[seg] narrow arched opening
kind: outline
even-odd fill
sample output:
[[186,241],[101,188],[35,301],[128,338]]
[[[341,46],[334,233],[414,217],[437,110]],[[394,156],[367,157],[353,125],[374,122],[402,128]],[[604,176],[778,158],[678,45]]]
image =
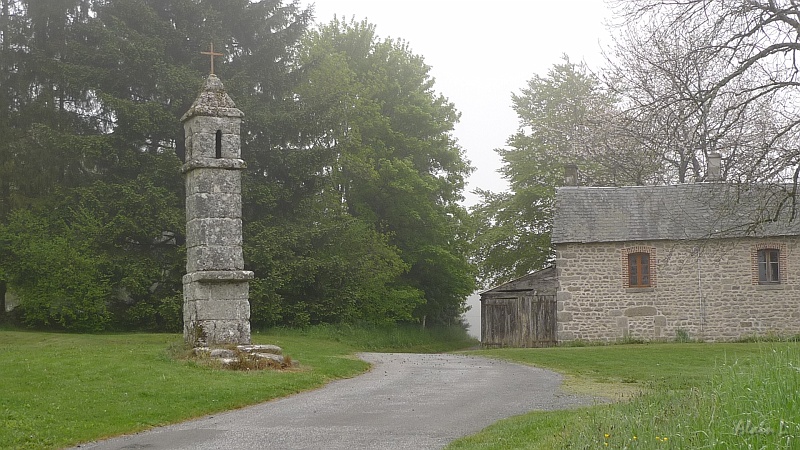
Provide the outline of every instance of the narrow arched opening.
[[222,158],[222,134],[221,130],[217,130],[216,132],[215,153],[216,158]]

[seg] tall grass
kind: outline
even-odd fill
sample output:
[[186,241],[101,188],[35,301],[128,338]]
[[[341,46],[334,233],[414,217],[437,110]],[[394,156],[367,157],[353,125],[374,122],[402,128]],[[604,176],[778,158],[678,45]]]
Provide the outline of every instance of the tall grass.
[[796,346],[765,349],[764,354],[754,360],[727,360],[719,362],[716,372],[708,384],[687,390],[657,389],[628,403],[590,409],[580,413],[577,427],[564,434],[564,448],[621,448],[762,449],[800,449],[800,352]]
[[800,346],[796,343],[742,343],[736,344],[673,344],[629,345],[577,348],[531,349],[506,349],[474,353],[491,355],[555,369],[570,376],[568,388],[592,387],[595,394],[607,394],[627,385],[640,393],[616,403],[569,411],[535,412],[501,421],[474,435],[455,441],[448,449],[800,449]]

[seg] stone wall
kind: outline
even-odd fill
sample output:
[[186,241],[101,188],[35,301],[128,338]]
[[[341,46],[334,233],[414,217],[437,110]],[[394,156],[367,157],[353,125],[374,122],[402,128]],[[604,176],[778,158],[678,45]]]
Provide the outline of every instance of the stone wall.
[[[750,336],[780,335],[787,336],[800,334],[800,237],[780,237],[776,238],[744,238],[695,241],[659,241],[577,244],[557,244],[556,261],[559,282],[558,301],[558,340],[616,341],[627,338],[650,340],[673,340],[679,335],[687,334],[689,338],[710,341],[727,341]],[[653,279],[649,288],[627,288],[627,252],[650,250]],[[781,284],[759,286],[756,260],[757,250],[766,247],[781,249]]]

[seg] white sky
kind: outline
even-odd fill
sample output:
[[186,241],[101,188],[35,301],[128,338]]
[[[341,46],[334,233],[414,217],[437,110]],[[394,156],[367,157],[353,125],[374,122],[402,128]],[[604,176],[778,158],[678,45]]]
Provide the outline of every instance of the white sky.
[[[575,63],[584,60],[594,69],[601,65],[600,46],[609,43],[604,22],[610,15],[602,0],[496,0],[492,1],[442,0],[303,0],[304,5],[315,4],[315,22],[329,22],[335,14],[348,20],[353,17],[358,21],[365,19],[376,26],[376,31],[381,38],[391,37],[406,40],[414,53],[423,56],[436,81],[434,89],[448,98],[462,114],[454,133],[476,170],[469,180],[467,191],[478,188],[502,191],[507,186],[497,171],[500,166],[500,158],[493,150],[505,146],[506,139],[517,130],[518,119],[511,107],[511,93],[520,91],[534,74],[542,75],[566,53]],[[466,205],[476,204],[477,198],[467,192]]]

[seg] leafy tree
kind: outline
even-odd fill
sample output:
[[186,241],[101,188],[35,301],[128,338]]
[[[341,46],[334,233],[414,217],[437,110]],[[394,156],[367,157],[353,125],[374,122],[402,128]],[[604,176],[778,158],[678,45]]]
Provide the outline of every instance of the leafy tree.
[[477,224],[475,259],[479,261],[481,279],[488,284],[504,282],[544,267],[552,261],[550,235],[555,187],[562,185],[565,164],[574,164],[581,167],[582,184],[591,185],[626,184],[641,184],[653,176],[652,165],[644,162],[645,156],[630,151],[617,133],[619,114],[615,107],[615,98],[605,90],[600,80],[590,72],[586,66],[572,63],[565,57],[563,62],[553,66],[545,77],[535,75],[521,92],[512,96],[513,106],[520,119],[519,130],[507,140],[510,148],[497,150],[503,160],[502,175],[510,184],[510,193],[479,192],[483,201],[473,209]]
[[[98,42],[111,43],[108,48],[129,48],[132,54],[125,57],[133,75],[138,64],[148,66],[149,79],[130,79],[122,83],[109,76],[106,98],[110,98],[120,125],[115,131],[127,141],[130,133],[133,146],[123,154],[146,159],[142,172],[120,174],[126,180],[132,179],[168,189],[162,196],[150,199],[167,208],[171,208],[182,220],[183,182],[177,171],[182,158],[182,130],[179,119],[195,98],[202,76],[208,69],[208,60],[198,53],[213,41],[226,56],[224,63],[217,65],[219,74],[239,107],[248,113],[243,128],[242,152],[250,165],[244,198],[247,215],[246,241],[260,247],[265,244],[253,241],[249,219],[258,222],[252,211],[264,211],[254,206],[264,202],[263,193],[269,197],[272,186],[259,178],[268,168],[285,166],[271,161],[271,144],[282,141],[285,135],[291,136],[293,124],[285,119],[291,111],[291,91],[295,82],[293,56],[311,14],[298,6],[298,2],[227,0],[228,1],[174,2],[149,1],[139,5],[124,1],[112,3],[106,15],[100,16],[116,23],[120,30],[103,29]],[[126,285],[137,280],[140,285],[126,290],[133,298],[128,309],[130,322],[139,327],[148,322],[158,322],[162,311],[177,310],[173,305],[180,296],[183,254],[165,246],[144,245],[140,264],[117,272],[120,276],[127,272]],[[171,220],[172,214],[161,211],[162,222],[148,230],[151,242],[161,242],[165,233],[175,236],[175,243],[182,244],[183,224]],[[271,276],[246,248],[246,255],[258,277],[251,302],[255,313],[263,309],[262,278]],[[161,262],[157,267],[170,273],[167,278],[147,270],[154,262]],[[153,292],[145,287],[156,285],[160,291]],[[169,192],[177,197],[176,202],[168,199]],[[150,11],[142,15],[142,7]],[[148,312],[156,315],[148,319]]]
[[[0,144],[0,225],[9,222],[15,211],[31,209],[42,216],[49,213],[42,208],[60,188],[79,186],[91,176],[88,158],[106,148],[104,141],[83,112],[91,108],[92,99],[87,96],[88,87],[75,80],[80,73],[72,63],[71,43],[80,41],[79,29],[89,18],[90,2],[78,0],[57,1],[51,0],[34,1],[4,0],[0,4],[0,53],[0,80],[3,87],[0,97],[0,132],[5,137]],[[23,247],[7,244],[3,250],[4,262],[23,266],[26,262],[17,258]],[[13,243],[17,235],[12,234],[15,230],[30,233],[49,227],[29,229],[9,227],[0,241]],[[63,248],[70,240],[59,241],[53,235],[54,250],[75,251],[79,246]],[[14,274],[6,269],[0,291],[5,292],[8,279]],[[102,280],[98,278],[98,289],[92,290],[93,295],[103,291]],[[42,300],[36,296],[16,291],[21,297]],[[41,256],[40,252],[29,249],[28,256],[33,258]],[[48,223],[47,217],[41,217],[34,223]],[[36,287],[30,283],[22,283],[32,289]],[[64,228],[49,228],[52,233]],[[105,316],[101,313],[96,316],[102,321]],[[38,236],[48,238],[48,234]]]
[[227,55],[218,71],[238,106],[247,113],[242,132],[242,152],[249,166],[244,178],[245,253],[249,268],[257,273],[250,292],[254,325],[341,322],[449,321],[457,316],[475,283],[466,256],[466,212],[457,204],[469,166],[450,133],[458,116],[452,104],[433,91],[427,66],[402,43],[376,38],[372,25],[335,23],[305,35],[312,15],[295,1],[267,0],[0,0],[0,44],[3,90],[0,94],[0,130],[8,137],[0,145],[0,289],[7,284],[23,300],[19,310],[25,323],[84,330],[119,328],[179,330],[183,266],[183,182],[178,174],[184,153],[179,119],[196,95],[208,60],[198,53],[211,41]]
[[464,177],[471,169],[450,132],[459,117],[453,105],[434,91],[428,68],[420,56],[413,54],[405,43],[377,37],[374,26],[365,22],[343,22],[335,19],[309,35],[302,61],[309,68],[308,81],[298,92],[301,107],[313,112],[312,135],[320,137],[309,146],[313,150],[322,150],[326,158],[320,172],[323,188],[333,202],[330,207],[344,212],[386,238],[408,270],[388,286],[389,297],[384,302],[401,302],[414,307],[414,318],[432,323],[444,323],[454,320],[462,312],[464,299],[474,289],[474,276],[467,261],[464,241],[465,212],[458,204],[464,184]]
[[23,209],[13,213],[8,227],[9,247],[14,257],[11,261],[4,261],[3,268],[6,276],[20,298],[20,307],[24,322],[33,325],[55,326],[82,331],[98,331],[104,329],[111,317],[106,305],[111,289],[103,270],[104,260],[92,252],[86,240],[80,236],[80,225],[72,226],[64,222],[57,216],[32,213]]
[[[119,326],[155,329],[176,329],[180,319],[180,278],[182,274],[183,194],[179,170],[182,129],[178,120],[196,96],[207,62],[199,53],[210,41],[222,42],[230,49],[228,67],[244,70],[245,61],[270,62],[266,68],[247,62],[254,73],[275,73],[291,65],[291,39],[301,36],[309,14],[299,11],[296,2],[284,6],[280,1],[176,1],[126,0],[83,1],[39,0],[35,2],[3,0],[2,45],[6,92],[0,127],[13,130],[0,150],[0,178],[0,217],[7,221],[19,211],[28,210],[28,220],[48,227],[7,226],[0,241],[16,243],[44,241],[63,253],[92,250],[103,263],[87,269],[101,288],[92,295],[104,295],[104,314],[94,314],[98,327]],[[31,267],[23,260],[40,254],[17,245],[5,246],[11,253],[6,277],[16,293],[30,306],[38,285],[22,282],[15,267]],[[28,323],[58,323],[66,327],[73,326],[66,320],[53,321],[25,306]],[[59,216],[64,225],[50,224],[54,208],[63,211]],[[75,232],[75,223],[92,223],[80,232]],[[52,304],[56,297],[41,297]],[[69,243],[64,250],[57,243]]]

